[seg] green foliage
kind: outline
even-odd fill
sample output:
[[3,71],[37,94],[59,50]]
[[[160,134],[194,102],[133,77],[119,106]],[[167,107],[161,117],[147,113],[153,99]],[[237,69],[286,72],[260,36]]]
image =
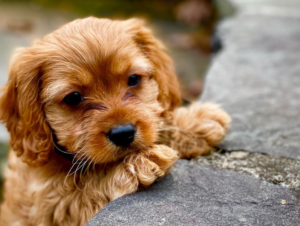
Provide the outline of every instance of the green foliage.
[[149,17],[172,20],[175,19],[173,11],[174,7],[180,0],[127,0],[5,0],[11,2],[19,2],[28,3],[32,2],[48,8],[53,8],[75,12],[79,13],[83,15],[106,16],[120,17],[139,16]]

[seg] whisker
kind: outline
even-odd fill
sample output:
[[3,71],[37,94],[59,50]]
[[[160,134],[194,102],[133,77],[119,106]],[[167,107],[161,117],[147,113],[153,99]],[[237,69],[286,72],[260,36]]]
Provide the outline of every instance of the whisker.
[[[80,189],[77,185],[76,178],[76,174],[78,170],[79,169],[82,167],[83,166],[85,165],[81,163],[86,159],[85,158],[89,157],[87,156],[85,156],[81,161],[79,165],[77,167],[75,171],[75,172],[71,173],[73,174],[74,173],[73,180],[75,186],[78,190],[82,191],[82,189]],[[80,167],[79,168],[80,165],[81,164],[83,165]]]
[[90,167],[95,158],[95,156],[89,163],[86,169],[87,175],[89,173]]
[[77,151],[75,156],[74,157],[72,161],[72,165],[74,162],[76,158],[77,160],[77,155],[81,154],[79,155],[81,155],[79,158],[80,159],[82,155],[84,155],[82,152],[83,152],[83,148],[81,148],[81,149]]
[[74,154],[74,152],[66,152],[62,150],[58,147],[54,141],[53,142],[53,143],[56,149],[63,153],[68,154]]
[[88,159],[88,156],[85,156],[79,161],[78,165],[76,160],[76,163],[72,164],[75,166],[76,164],[77,166],[74,172],[73,171],[70,175],[76,174],[76,172],[78,169],[79,167],[79,170],[82,165],[84,160],[85,161],[87,157]]
[[81,168],[80,175],[79,173],[80,182],[83,183],[82,178],[84,168],[87,163],[90,159],[88,157],[87,159],[78,170]]
[[65,184],[68,177],[74,173],[70,174],[72,170],[78,161],[82,161],[79,159],[82,157],[78,158],[76,162],[72,164],[72,165],[66,176],[63,184]]

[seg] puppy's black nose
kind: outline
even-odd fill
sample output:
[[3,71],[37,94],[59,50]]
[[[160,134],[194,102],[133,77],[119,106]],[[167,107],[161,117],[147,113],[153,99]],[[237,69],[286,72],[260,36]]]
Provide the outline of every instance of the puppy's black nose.
[[109,130],[108,136],[109,140],[115,144],[117,146],[127,146],[131,143],[133,142],[135,136],[136,130],[136,128],[131,124],[128,124],[124,125],[119,125],[111,130],[110,132]]

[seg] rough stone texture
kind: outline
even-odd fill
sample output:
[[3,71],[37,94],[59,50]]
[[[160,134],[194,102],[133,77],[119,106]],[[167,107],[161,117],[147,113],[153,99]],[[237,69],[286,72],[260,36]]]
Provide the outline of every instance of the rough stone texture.
[[233,118],[232,129],[221,146],[227,150],[244,150],[254,152],[259,152],[298,159],[300,155],[300,106],[299,102],[300,96],[300,54],[300,19],[248,15],[250,16],[238,16],[224,23],[221,27],[220,32],[225,43],[225,49],[215,60],[207,76],[204,92],[201,101],[209,101],[219,103],[226,109]]
[[266,182],[244,174],[200,166],[197,164],[184,160],[180,160],[176,165],[168,176],[154,185],[148,191],[141,191],[136,194],[123,197],[109,204],[90,221],[86,226],[99,225],[139,225],[143,226],[152,225],[203,225],[208,226],[216,225],[220,226],[227,225],[298,225],[300,221],[299,208],[300,208],[299,201],[296,194],[283,187]]
[[300,161],[295,160],[287,158],[270,156],[258,153],[251,153],[243,151],[236,151],[234,152],[229,152],[223,153],[213,152],[206,156],[200,156],[196,159],[192,160],[203,166],[210,166],[221,169],[233,170],[233,171],[245,173],[253,176],[259,178],[266,180],[275,184],[279,184],[285,187],[291,188],[296,190],[300,190]]

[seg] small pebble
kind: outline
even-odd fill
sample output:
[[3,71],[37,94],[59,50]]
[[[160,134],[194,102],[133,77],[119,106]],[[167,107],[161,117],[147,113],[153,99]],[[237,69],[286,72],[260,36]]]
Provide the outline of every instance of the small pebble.
[[287,201],[283,199],[282,198],[281,203],[282,205],[286,205],[287,203]]

